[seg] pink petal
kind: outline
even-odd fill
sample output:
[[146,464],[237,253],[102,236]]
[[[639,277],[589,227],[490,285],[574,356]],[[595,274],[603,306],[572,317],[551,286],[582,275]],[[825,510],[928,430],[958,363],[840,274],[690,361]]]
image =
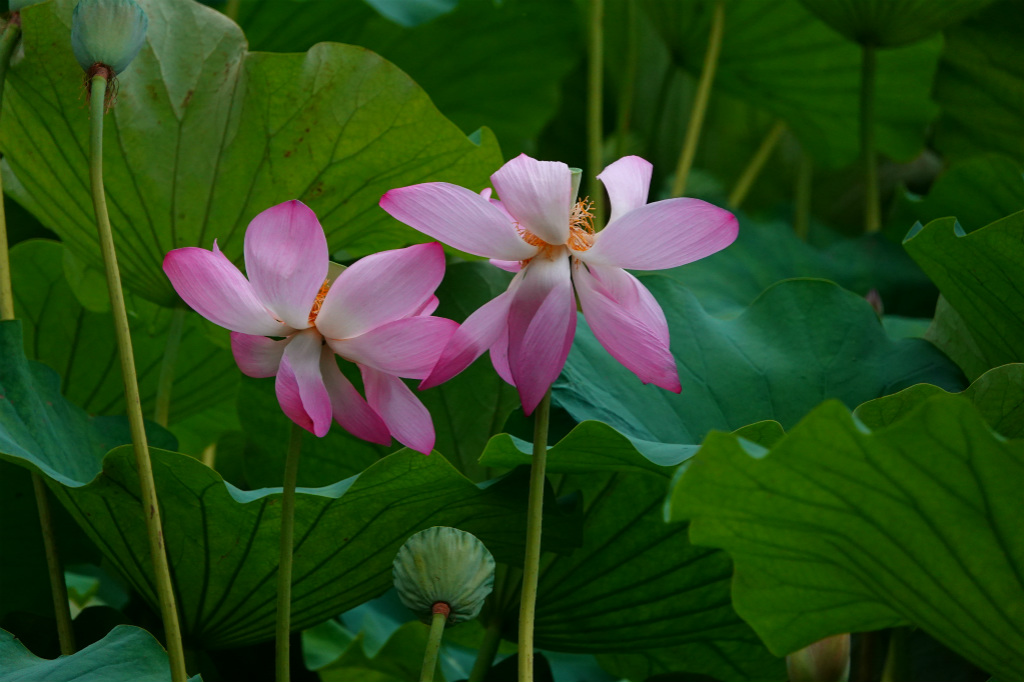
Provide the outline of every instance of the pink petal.
[[648,161],[636,156],[627,156],[621,158],[608,166],[596,177],[602,181],[609,196],[612,210],[609,223],[613,222],[631,211],[647,204],[649,189],[653,166]]
[[651,383],[676,393],[681,391],[676,362],[669,349],[668,326],[662,310],[648,290],[633,276],[619,268],[592,266],[590,271],[580,263],[573,268],[573,279],[585,317],[598,341],[612,356],[640,378],[643,383]]
[[738,222],[731,213],[706,202],[690,198],[675,198],[648,204],[632,211],[610,224],[596,235],[594,246],[588,250],[574,254],[589,264],[604,265],[630,269],[649,270],[671,268],[701,259],[726,247],[734,241],[738,233]]
[[494,266],[506,271],[514,273],[518,273],[522,268],[522,261],[510,261],[495,259],[490,259],[489,263]]
[[[569,237],[569,220],[573,202],[571,172],[566,164],[559,162],[539,161],[524,154],[520,155],[505,164],[491,176],[492,183],[499,195],[504,208],[526,229],[549,244],[564,245]],[[526,257],[510,257],[494,255],[504,260],[522,260]]]
[[383,324],[415,314],[429,303],[442,279],[445,267],[443,250],[440,244],[433,242],[366,256],[344,270],[332,284],[324,300],[315,324],[325,337],[339,339],[357,336]]
[[509,337],[509,364],[514,382],[519,392],[524,412],[530,415],[563,368],[571,345],[576,323],[576,307],[571,284],[569,258],[559,257],[554,260],[539,257],[532,260],[523,271],[523,278],[513,297],[508,317]]
[[430,413],[407,386],[397,377],[364,366],[360,366],[369,405],[379,414],[396,440],[408,447],[427,455],[432,451],[435,440],[435,434]]
[[494,344],[501,335],[507,336],[508,313],[512,298],[512,285],[510,289],[491,300],[472,313],[457,329],[447,344],[429,375],[419,386],[420,390],[431,388],[447,381],[463,371]]
[[283,411],[293,422],[311,433],[315,432],[313,422],[303,407],[299,389],[295,374],[291,367],[287,357],[283,357],[276,377],[275,388],[276,396]]
[[494,257],[509,260],[522,260],[536,254],[536,248],[523,241],[514,225],[502,210],[496,207],[487,199],[467,189],[447,183],[425,183],[388,191],[381,199],[380,206],[392,216],[416,229],[461,251],[482,257]]
[[[296,395],[289,393],[282,397],[283,388],[278,388],[278,397],[283,409],[294,421],[319,437],[327,435],[332,419],[332,406],[321,375],[320,366],[322,339],[316,331],[311,329],[293,335],[284,352],[284,356],[279,371],[279,385],[281,373],[286,364],[297,387],[298,405],[295,404]],[[292,415],[300,412],[306,415],[304,420],[297,419]],[[286,398],[291,402],[287,407],[285,403]]]
[[489,357],[496,372],[503,381],[515,387],[515,384],[509,364],[508,350],[509,346],[509,336],[507,326],[498,337],[494,344],[490,348]]
[[244,240],[246,271],[253,288],[265,305],[296,330],[307,328],[310,310],[328,273],[328,248],[324,233],[313,211],[296,199],[276,205],[263,211],[250,222]]
[[276,376],[285,348],[289,339],[275,340],[262,336],[250,335],[231,332],[231,345],[233,354],[237,364],[242,372],[248,376],[256,378],[264,378]]
[[346,359],[395,376],[423,379],[428,375],[459,325],[452,320],[428,316],[416,316],[402,319],[382,325],[358,336],[339,340],[327,338],[327,342],[334,351]]
[[212,322],[233,331],[254,335],[275,336],[286,336],[293,330],[276,319],[261,301],[250,284],[238,269],[215,246],[213,251],[192,247],[179,248],[168,252],[163,262],[163,268],[176,291],[188,305]]
[[391,443],[391,434],[381,417],[373,410],[339,369],[335,356],[328,347],[324,346],[321,351],[320,369],[325,387],[329,395],[334,419],[347,431],[357,437],[370,442],[386,445]]
[[433,295],[413,314],[416,316],[430,316],[435,312],[439,305],[439,300],[437,296]]

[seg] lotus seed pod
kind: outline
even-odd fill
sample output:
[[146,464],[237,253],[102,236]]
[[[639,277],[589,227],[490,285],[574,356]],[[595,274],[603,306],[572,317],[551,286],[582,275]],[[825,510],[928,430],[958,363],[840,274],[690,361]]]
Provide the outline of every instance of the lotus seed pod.
[[430,623],[434,604],[441,602],[450,608],[447,624],[452,625],[475,618],[479,613],[486,598],[493,588],[495,565],[494,559],[483,543],[470,533],[448,527],[432,527],[411,536],[400,549],[393,563],[393,580],[401,601],[425,623]]
[[85,72],[98,63],[107,66],[116,74],[125,70],[138,53],[144,43],[148,22],[146,14],[134,0],[80,0],[73,11],[71,37],[74,55]]

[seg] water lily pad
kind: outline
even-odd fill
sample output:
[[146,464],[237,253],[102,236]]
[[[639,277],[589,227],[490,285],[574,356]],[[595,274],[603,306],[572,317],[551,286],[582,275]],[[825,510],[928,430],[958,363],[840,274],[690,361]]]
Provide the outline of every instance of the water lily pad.
[[[390,188],[436,179],[481,188],[501,161],[494,136],[486,129],[475,143],[437,111],[427,95],[400,70],[364,48],[319,43],[303,55],[249,52],[240,29],[222,14],[191,0],[142,0],[150,21],[147,42],[131,65],[119,78],[118,102],[105,121],[104,170],[109,207],[126,287],[150,300],[167,305],[178,299],[160,268],[165,252],[180,246],[211,246],[215,238],[227,256],[240,261],[244,228],[259,211],[284,200],[300,198],[318,213],[333,253],[350,257],[423,240],[422,236],[377,209],[378,198]],[[100,264],[88,179],[88,117],[80,102],[82,71],[67,48],[73,0],[54,0],[22,11],[24,58],[8,71],[0,144],[7,167],[5,187],[86,263]]]
[[783,655],[828,635],[913,624],[994,676],[1013,680],[1024,667],[1024,585],[1024,541],[1017,529],[1023,511],[1019,491],[1024,484],[1024,440],[1008,440],[992,432],[968,399],[935,394],[888,427],[870,432],[835,400],[821,405],[769,452],[729,434],[715,433],[683,470],[670,495],[669,517],[690,520],[693,543],[726,549],[736,563],[732,589],[733,605],[775,654]]

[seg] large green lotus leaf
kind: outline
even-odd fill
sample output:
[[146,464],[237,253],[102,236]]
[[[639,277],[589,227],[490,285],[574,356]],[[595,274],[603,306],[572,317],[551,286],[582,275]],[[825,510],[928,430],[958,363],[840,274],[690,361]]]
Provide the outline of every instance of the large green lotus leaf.
[[[99,641],[71,655],[48,660],[33,655],[10,633],[0,629],[0,659],[3,663],[0,678],[3,682],[38,682],[42,680],[59,680],[79,682],[170,682],[171,674],[166,652],[152,635],[140,628],[126,625],[118,625]],[[189,682],[198,682],[202,679],[197,674]]]
[[783,655],[828,635],[913,624],[999,679],[1018,679],[1024,667],[1024,584],[1024,539],[1019,532],[1024,481],[1024,440],[1007,440],[991,431],[968,399],[936,394],[888,427],[871,432],[833,400],[816,409],[769,452],[729,434],[715,433],[683,470],[669,497],[669,518],[690,520],[693,543],[726,549],[734,560],[733,605],[775,654]]
[[[756,105],[783,119],[818,163],[835,167],[854,162],[859,152],[859,101],[861,50],[835,33],[795,0],[733,0],[726,4],[723,38],[714,87]],[[908,160],[918,154],[923,144],[926,125],[938,111],[929,95],[942,44],[940,36],[908,47],[878,53],[876,81],[876,138],[878,150],[891,157]],[[670,49],[674,62],[692,74],[699,74],[703,65],[713,2],[668,2],[648,0],[642,5]]]
[[834,29],[852,41],[865,45],[889,47],[915,42],[961,20],[992,2],[992,0],[944,0],[937,2],[930,0],[887,0],[881,3],[874,0],[800,0],[808,9]]
[[[60,243],[32,239],[11,249],[11,273],[17,317],[23,322],[25,350],[29,358],[45,363],[61,374],[61,389],[66,398],[93,414],[124,414],[124,392],[111,314],[87,310],[66,278],[62,264],[65,249]],[[173,428],[190,417],[199,418],[205,411],[227,405],[233,409],[239,374],[229,350],[214,343],[208,336],[213,330],[197,315],[189,311],[185,320],[176,362],[169,423]],[[152,415],[173,312],[136,297],[130,301],[130,324],[142,405],[145,414]],[[229,414],[206,430],[206,442],[199,442],[200,448],[216,439],[218,432],[232,428]]]
[[971,381],[981,376],[991,367],[973,336],[971,329],[960,315],[949,303],[945,297],[940,296],[937,303],[934,318],[923,336],[938,347],[960,367]]
[[[473,187],[483,186],[501,160],[493,134],[486,130],[476,144],[437,111],[426,94],[399,69],[364,48],[320,43],[303,55],[248,52],[240,29],[222,14],[190,0],[143,0],[150,21],[146,45],[119,79],[118,103],[107,117],[104,150],[106,190],[125,283],[130,290],[163,305],[178,300],[160,267],[166,251],[183,246],[211,247],[214,239],[229,257],[240,261],[244,226],[261,210],[285,200],[300,198],[319,215],[335,257],[350,257],[423,240],[422,236],[376,208],[381,195],[390,188],[430,180],[443,180]],[[88,117],[81,104],[82,73],[68,48],[72,0],[57,0],[22,11],[25,58],[9,70],[0,145],[9,169],[4,182],[10,192],[62,238],[68,248],[93,265],[100,261],[88,183]]]
[[[784,680],[785,672],[783,662],[769,653],[751,629],[733,611],[728,590],[733,567],[724,553],[691,546],[686,525],[663,523],[663,496],[677,461],[667,457],[663,464],[656,464],[639,452],[627,438],[602,422],[583,422],[548,451],[548,471],[556,477],[558,494],[576,493],[583,496],[584,514],[583,546],[568,555],[543,555],[538,591],[535,636],[537,646],[558,651],[628,654],[669,647],[679,653],[674,670],[705,674],[721,680]],[[513,466],[530,460],[531,445],[505,434],[493,438],[480,462],[494,466]],[[506,615],[509,630],[514,629],[518,599],[512,602],[513,612]]]
[[694,263],[657,273],[677,280],[693,292],[706,310],[717,315],[735,315],[742,311],[766,289],[780,280],[799,277],[813,277],[831,280],[856,294],[865,295],[874,288],[881,296],[887,312],[905,315],[931,316],[936,295],[935,287],[901,248],[879,235],[867,235],[854,239],[839,239],[822,250],[811,246],[795,235],[791,224],[781,221],[766,222],[752,219],[741,212],[739,237],[730,247]]
[[896,233],[902,236],[915,221],[926,224],[936,219],[953,216],[968,233],[1018,211],[1024,204],[1024,175],[1020,164],[1008,157],[995,154],[986,154],[954,162],[936,181],[923,199],[909,200],[903,196],[889,221]]
[[947,156],[966,157],[982,152],[994,152],[1011,156],[1019,162],[1024,162],[1024,64],[1020,57],[1020,37],[1024,32],[1024,0],[1001,0],[961,24],[945,31],[946,42],[934,84],[934,99],[940,104],[942,112],[938,122],[934,145]]
[[775,420],[788,429],[821,401],[836,397],[851,407],[922,381],[956,391],[964,386],[959,369],[929,343],[919,339],[890,340],[869,303],[832,283],[819,280],[787,280],[770,287],[740,316],[724,320],[709,315],[690,292],[666,277],[651,276],[643,280],[665,310],[682,387],[679,395],[642,383],[601,348],[582,317],[564,371],[554,387],[554,400],[578,421],[591,419],[603,421],[631,438],[675,445],[681,456],[692,452],[712,429],[729,431],[763,420]]
[[[1024,438],[1024,364],[1012,364],[991,369],[959,394],[972,402],[991,429],[1008,438]],[[895,394],[866,402],[855,409],[853,415],[873,431],[885,427],[904,417],[907,413],[932,396],[948,392],[929,384],[917,384]]]
[[505,149],[521,147],[526,140],[537,136],[559,105],[559,85],[582,55],[579,11],[571,0],[462,0],[453,10],[425,24],[407,28],[380,16],[364,3],[329,0],[277,0],[273,2],[241,2],[238,19],[254,51],[302,52],[318,41],[335,41],[368,47],[404,70],[427,92],[440,111],[467,132],[485,125],[493,129]]
[[1024,260],[1024,210],[966,234],[952,218],[936,220],[923,227],[918,225],[909,233],[904,243],[905,248],[937,285],[945,298],[961,319],[954,326],[968,335],[984,363],[984,369],[1008,363],[1024,361],[1024,292],[1021,288],[1020,267]]

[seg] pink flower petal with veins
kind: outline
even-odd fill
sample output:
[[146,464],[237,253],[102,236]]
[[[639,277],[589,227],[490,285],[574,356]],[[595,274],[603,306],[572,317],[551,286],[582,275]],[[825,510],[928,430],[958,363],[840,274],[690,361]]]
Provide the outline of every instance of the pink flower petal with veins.
[[[320,362],[322,341],[320,335],[314,330],[307,330],[296,334],[290,339],[283,356],[293,376],[297,389],[300,406],[291,408],[295,411],[301,409],[312,423],[312,429],[297,420],[292,419],[319,437],[326,436],[333,418],[331,401],[321,375]],[[281,368],[286,364],[283,360]],[[283,399],[281,407],[285,407]]]
[[374,411],[340,370],[333,352],[325,346],[321,350],[320,369],[325,387],[329,395],[334,419],[348,432],[364,440],[383,445],[390,445],[392,438],[387,426],[378,414]]
[[292,327],[302,329],[309,327],[308,319],[311,307],[327,275],[329,254],[325,235],[313,211],[300,202],[292,200],[262,211],[250,223],[244,237],[244,250],[246,269],[249,281],[260,300],[279,317]]
[[288,339],[274,340],[263,336],[249,335],[236,332],[231,332],[231,339],[232,351],[237,364],[241,371],[248,376],[256,378],[268,378],[276,375],[285,349],[288,343]]
[[[573,203],[571,173],[566,163],[539,161],[524,154],[520,155],[505,164],[491,176],[492,183],[499,196],[503,208],[516,219],[521,227],[526,229],[549,244],[558,245],[565,244],[569,236],[569,218]],[[526,257],[511,258],[493,254],[501,260],[522,260]]]
[[636,156],[626,156],[607,166],[597,177],[604,185],[609,196],[612,209],[609,224],[628,213],[647,204],[650,183],[653,167],[648,161]]
[[380,415],[394,438],[407,447],[427,455],[431,453],[435,440],[435,433],[429,412],[402,380],[396,377],[365,366],[360,366],[369,405]]
[[356,337],[345,339],[327,339],[328,345],[343,358],[395,376],[420,379],[425,378],[431,371],[449,340],[458,328],[458,324],[448,319],[428,316],[413,316],[384,324]]

